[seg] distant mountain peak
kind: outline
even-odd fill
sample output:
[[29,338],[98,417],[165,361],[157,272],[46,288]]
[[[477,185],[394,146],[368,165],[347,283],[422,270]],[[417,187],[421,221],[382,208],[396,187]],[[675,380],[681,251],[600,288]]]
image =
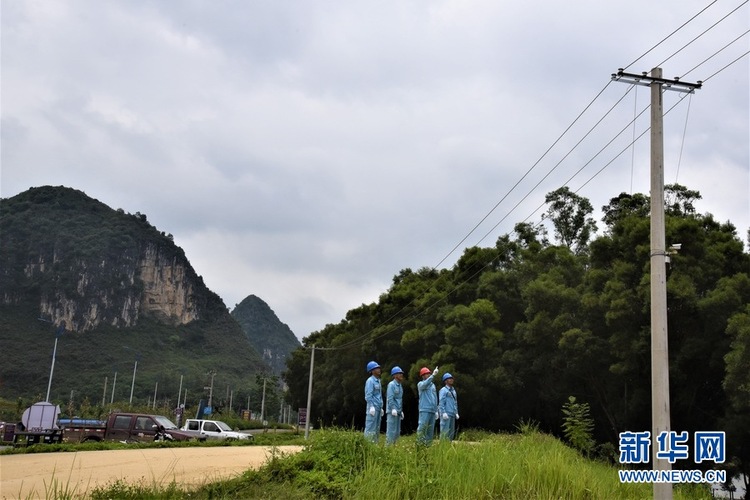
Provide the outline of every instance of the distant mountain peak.
[[290,353],[302,345],[289,327],[281,321],[267,303],[255,295],[251,294],[241,301],[230,314],[240,325],[249,341],[262,356],[264,360],[270,365],[274,373],[281,374],[286,368],[286,360]]

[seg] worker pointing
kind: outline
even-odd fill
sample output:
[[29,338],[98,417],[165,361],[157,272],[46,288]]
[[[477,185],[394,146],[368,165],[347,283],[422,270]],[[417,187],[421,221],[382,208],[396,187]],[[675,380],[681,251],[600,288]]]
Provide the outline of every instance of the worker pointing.
[[418,406],[419,412],[419,416],[417,432],[417,442],[428,447],[432,442],[434,434],[435,421],[438,417],[437,408],[437,392],[432,379],[438,374],[438,367],[435,368],[431,374],[428,367],[422,367],[419,372],[421,380],[417,385],[419,398]]

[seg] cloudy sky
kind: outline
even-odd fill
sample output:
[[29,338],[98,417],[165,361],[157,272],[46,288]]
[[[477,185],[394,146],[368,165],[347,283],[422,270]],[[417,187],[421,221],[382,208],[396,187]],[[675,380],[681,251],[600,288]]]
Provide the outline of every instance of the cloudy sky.
[[621,192],[649,192],[649,133],[629,146],[648,126],[649,110],[629,124],[649,104],[649,88],[610,81],[619,67],[638,75],[660,65],[666,78],[706,82],[695,94],[665,93],[665,151],[665,183],[678,182],[704,195],[696,209],[735,224],[743,241],[750,226],[748,6],[744,0],[707,0],[606,2],[593,0],[507,2],[494,0],[426,1],[265,1],[30,0],[2,3],[1,115],[2,121],[0,197],[10,197],[37,185],[62,185],[78,189],[114,208],[144,213],[157,229],[172,234],[204,281],[231,309],[250,293],[262,297],[299,338],[343,319],[349,309],[377,300],[402,268],[451,267],[466,246],[490,246],[519,221],[539,222],[544,194],[566,184],[598,209]]

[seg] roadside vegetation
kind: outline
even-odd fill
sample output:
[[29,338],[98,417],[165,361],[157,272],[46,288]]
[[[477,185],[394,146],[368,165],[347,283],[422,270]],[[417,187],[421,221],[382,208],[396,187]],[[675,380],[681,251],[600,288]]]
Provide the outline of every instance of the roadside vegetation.
[[[395,499],[416,498],[476,499],[583,498],[633,499],[652,497],[652,487],[648,484],[620,484],[616,467],[602,461],[589,459],[551,436],[532,429],[513,434],[493,434],[482,432],[465,432],[458,441],[448,444],[437,441],[429,448],[417,446],[413,436],[404,437],[393,447],[367,443],[360,432],[337,430],[314,431],[302,452],[290,455],[274,454],[269,462],[258,470],[249,470],[237,478],[208,484],[193,490],[183,490],[176,484],[127,484],[119,481],[91,492],[91,499],[179,499],[183,498],[212,499],[262,498],[266,499],[361,498]],[[675,486],[674,499],[695,499],[712,498],[708,486]]]

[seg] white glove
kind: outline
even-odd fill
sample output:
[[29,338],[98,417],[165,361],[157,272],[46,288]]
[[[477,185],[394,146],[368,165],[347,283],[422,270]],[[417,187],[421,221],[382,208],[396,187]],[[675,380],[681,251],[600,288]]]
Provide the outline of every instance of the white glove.
[[400,416],[401,420],[405,419],[404,418],[404,414],[402,411]]
[[369,410],[369,415],[371,416],[375,416],[375,407],[373,406],[371,406]]
[[380,416],[382,417],[384,414],[384,410],[381,408]]
[[458,416],[460,415],[456,413],[455,417],[457,421],[460,417]]
[[447,413],[444,412],[442,415],[443,420],[448,420],[449,417]]
[[438,374],[438,368],[436,365],[436,367],[433,371],[432,375],[435,376]]
[[439,413],[437,412],[435,412],[435,420],[438,420],[439,418]]
[[399,416],[398,415],[398,411],[396,409],[392,409],[391,411],[391,415],[395,417]]

